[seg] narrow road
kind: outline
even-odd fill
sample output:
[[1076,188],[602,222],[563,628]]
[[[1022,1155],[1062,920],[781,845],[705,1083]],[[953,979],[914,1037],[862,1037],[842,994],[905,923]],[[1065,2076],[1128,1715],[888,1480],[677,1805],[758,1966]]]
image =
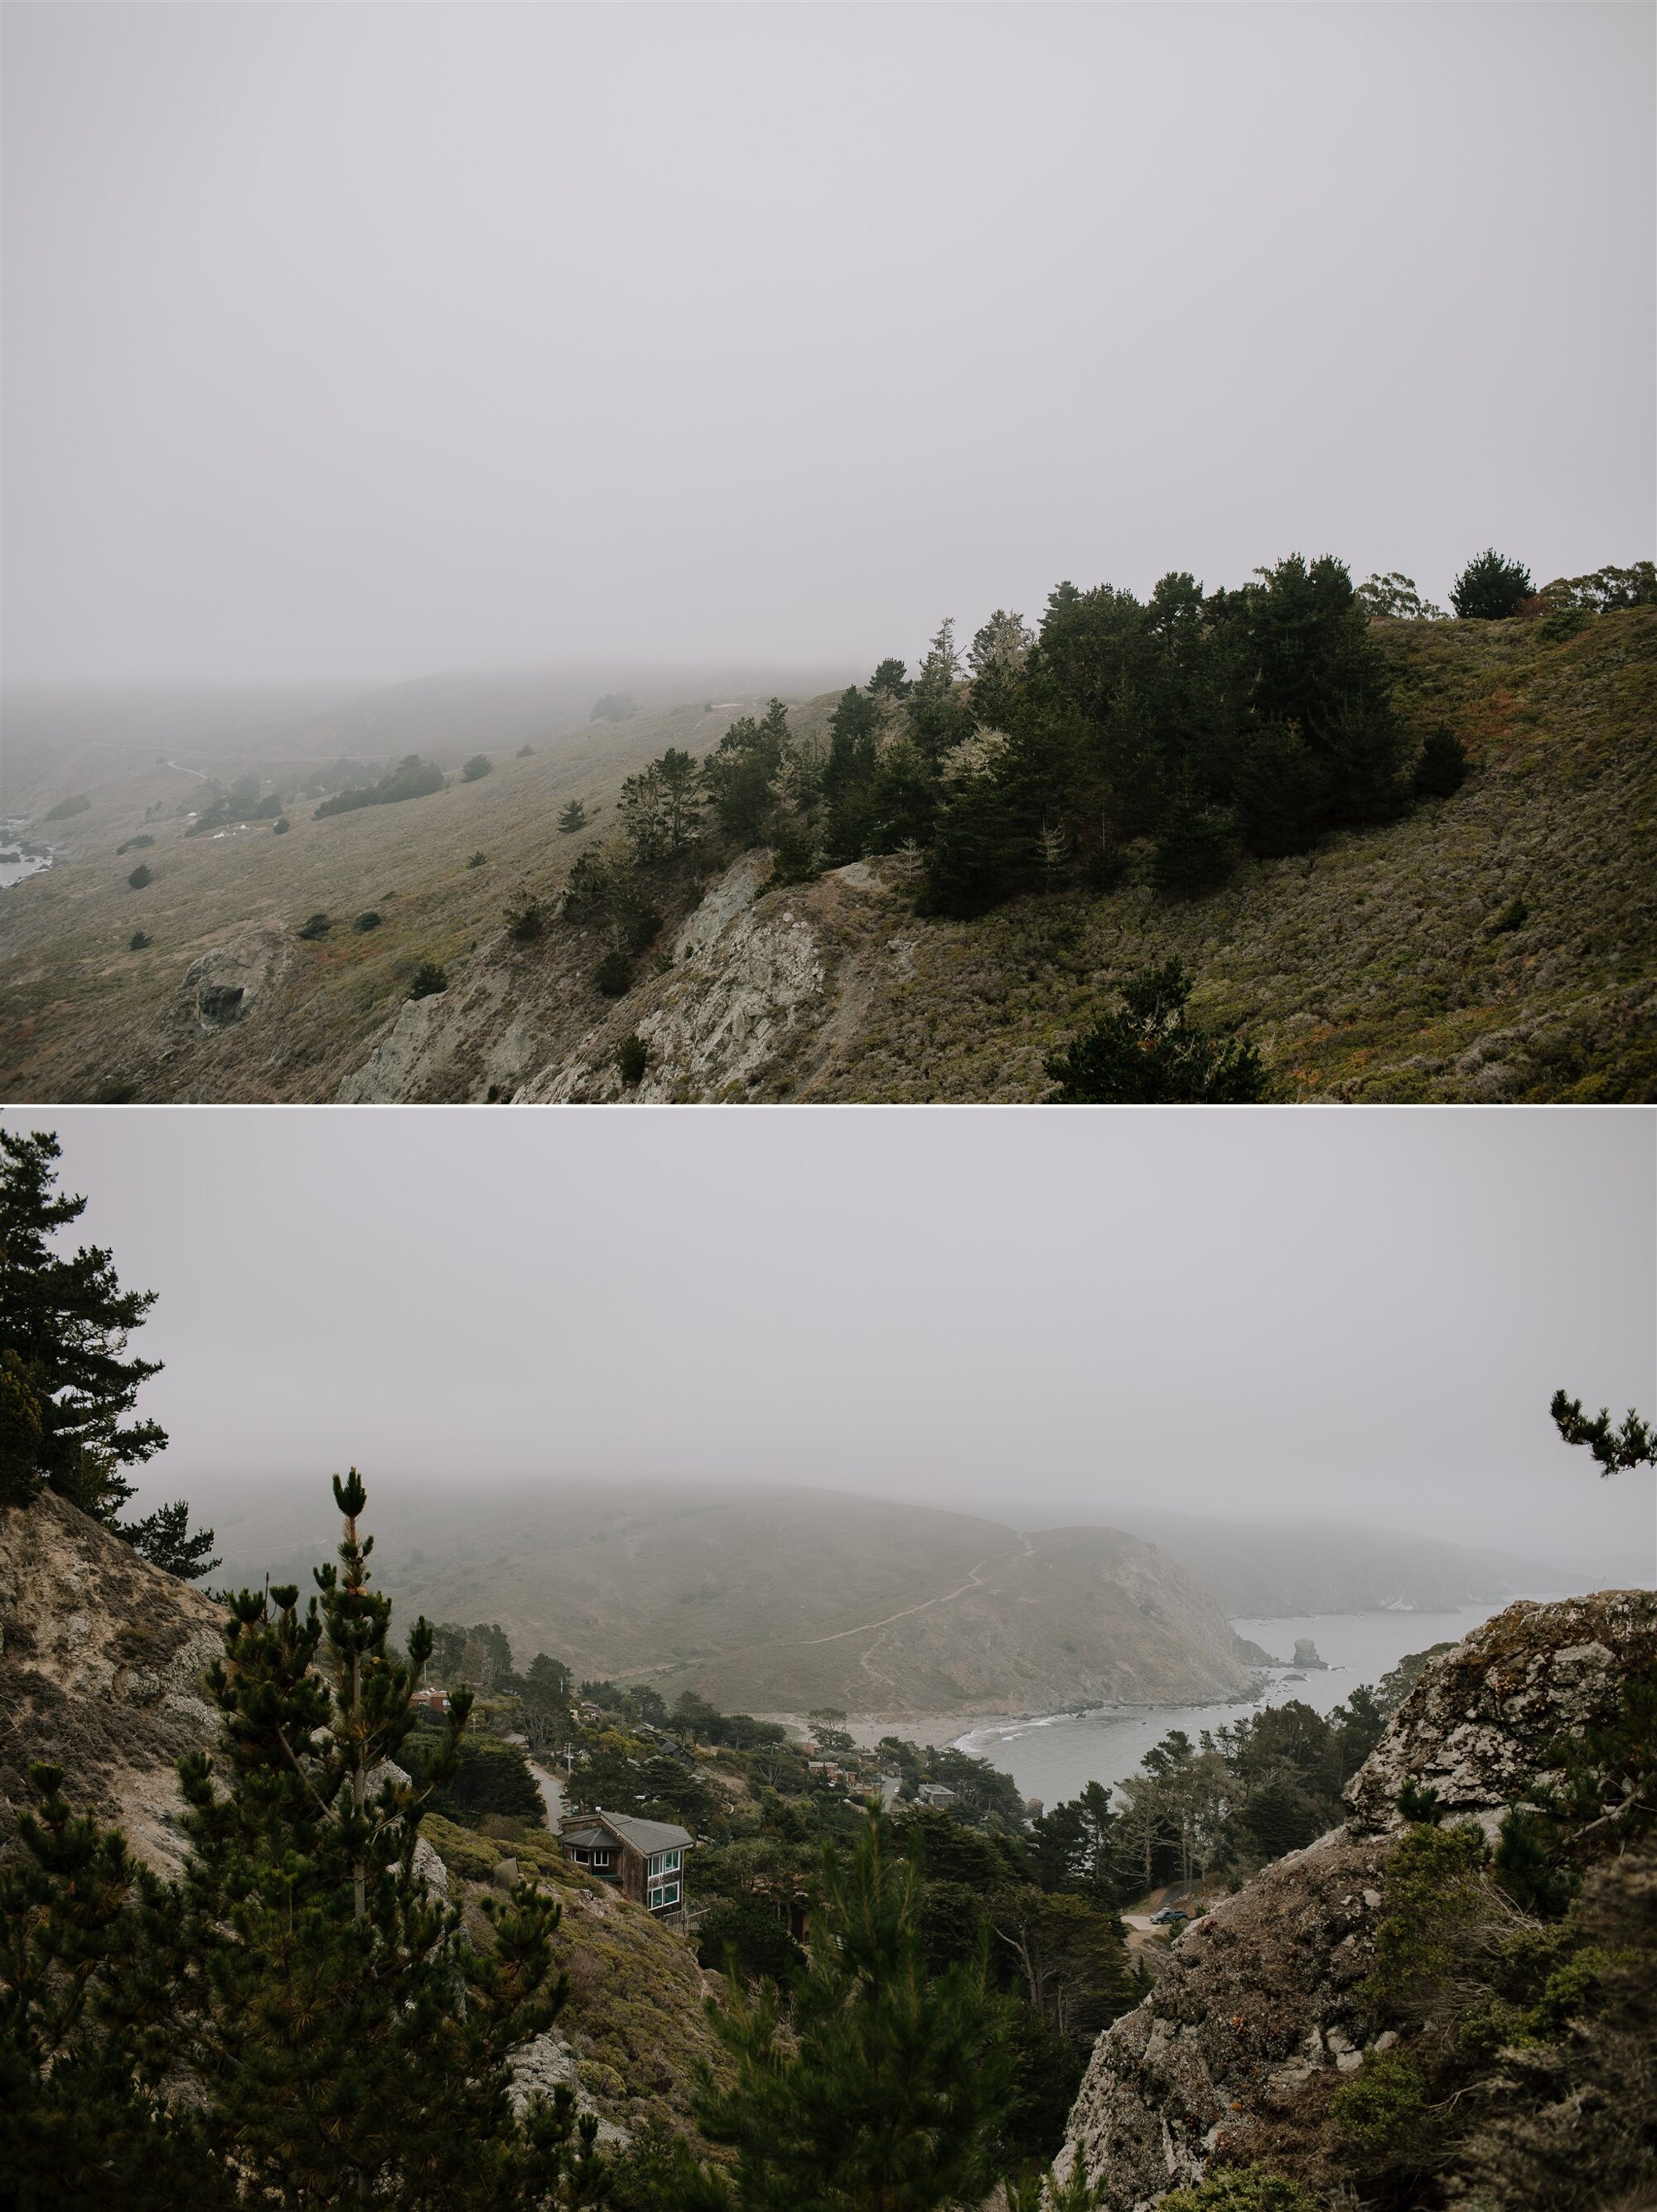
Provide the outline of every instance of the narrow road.
[[552,1774],[531,1759],[526,1763],[539,1790],[545,1808],[548,1826],[554,1834],[558,1833],[565,1807],[564,1788]]

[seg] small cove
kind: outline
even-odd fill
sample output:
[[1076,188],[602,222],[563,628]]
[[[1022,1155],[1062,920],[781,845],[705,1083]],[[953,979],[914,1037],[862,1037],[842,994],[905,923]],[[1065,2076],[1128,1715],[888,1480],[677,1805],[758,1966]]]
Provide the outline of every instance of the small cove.
[[1233,1624],[1240,1635],[1285,1658],[1299,1638],[1311,1638],[1326,1667],[1303,1674],[1288,1666],[1271,1669],[1266,1686],[1256,1700],[1193,1706],[1111,1707],[1087,1712],[978,1723],[954,1740],[957,1747],[1011,1774],[1023,1794],[1049,1805],[1074,1797],[1090,1779],[1114,1786],[1135,1771],[1145,1753],[1173,1729],[1183,1729],[1194,1741],[1202,1731],[1228,1725],[1260,1705],[1300,1698],[1321,1713],[1332,1710],[1361,1685],[1375,1685],[1406,1655],[1460,1638],[1502,1608],[1504,1601],[1442,1613],[1390,1611],[1264,1620],[1238,1618]]

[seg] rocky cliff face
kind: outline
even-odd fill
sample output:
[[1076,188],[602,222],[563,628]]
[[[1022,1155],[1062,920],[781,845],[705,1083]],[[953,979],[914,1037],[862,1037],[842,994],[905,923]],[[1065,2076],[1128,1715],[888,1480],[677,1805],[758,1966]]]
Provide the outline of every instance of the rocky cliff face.
[[1070,2120],[1064,2166],[1082,2155],[1110,2212],[1146,2212],[1168,2191],[1199,2179],[1212,2160],[1243,2164],[1313,2129],[1332,2088],[1398,2039],[1381,2027],[1360,1987],[1375,1960],[1375,1934],[1387,1904],[1389,1863],[1404,1826],[1394,1802],[1405,1781],[1436,1790],[1451,1819],[1472,1819],[1493,1833],[1505,1808],[1545,1766],[1549,1742],[1611,1721],[1628,1680],[1657,1669],[1657,1594],[1618,1591],[1559,1604],[1515,1603],[1427,1668],[1346,1793],[1352,1816],[1342,1828],[1278,1862],[1188,1929],[1173,1946],[1167,1972],[1150,1996],[1100,2038]]
[[204,1595],[148,1564],[118,1539],[48,1491],[27,1508],[0,1509],[0,1838],[9,1833],[18,1809],[33,1802],[27,1767],[46,1759],[63,1767],[70,1801],[122,1825],[135,1851],[161,1871],[175,1871],[181,1855],[174,1764],[180,1754],[212,1741],[218,1715],[200,1692],[200,1676],[222,1650],[222,1609]]

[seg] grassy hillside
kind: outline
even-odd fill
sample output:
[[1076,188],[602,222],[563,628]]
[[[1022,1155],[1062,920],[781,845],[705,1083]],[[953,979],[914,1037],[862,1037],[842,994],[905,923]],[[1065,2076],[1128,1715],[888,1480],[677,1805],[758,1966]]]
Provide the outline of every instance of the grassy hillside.
[[[1376,622],[1371,633],[1393,666],[1399,712],[1414,738],[1448,720],[1474,763],[1464,787],[1383,828],[1332,835],[1310,854],[1246,863],[1223,890],[1189,902],[1153,897],[1148,846],[1129,849],[1126,878],[1108,896],[1074,887],[1017,899],[971,921],[920,917],[912,866],[879,859],[767,894],[764,855],[737,865],[693,929],[674,937],[708,879],[691,868],[665,889],[665,929],[623,999],[608,1001],[593,986],[603,934],[561,922],[533,946],[510,944],[501,922],[514,893],[555,894],[578,849],[606,834],[612,814],[576,839],[555,833],[556,811],[573,794],[611,805],[619,779],[671,744],[706,753],[729,719],[692,708],[576,736],[434,797],[295,827],[278,841],[265,826],[186,842],[177,823],[157,833],[155,884],[134,893],[114,849],[179,782],[154,769],[63,826],[70,864],[7,892],[0,904],[1,1075],[14,1098],[611,1099],[1035,1100],[1051,1089],[1043,1059],[1111,1005],[1114,980],[1176,953],[1195,979],[1193,1013],[1211,1027],[1254,1037],[1281,1101],[1625,1101],[1657,1097],[1657,890],[1648,860],[1657,815],[1657,610],[1640,608],[1569,624]],[[246,1018],[216,1034],[202,1028],[184,982],[191,961],[227,947],[249,990]],[[301,943],[294,926],[318,908],[345,919],[372,904],[385,916],[380,930]],[[405,1008],[407,981],[425,957],[446,968],[448,992]],[[635,1032],[650,1053],[643,1082],[623,1085],[616,1049]],[[830,699],[794,710],[798,734],[822,734]],[[126,950],[140,924],[155,944]]]
[[[741,702],[721,699],[617,722],[592,722],[538,744],[529,758],[503,748],[488,776],[416,799],[314,820],[314,800],[289,805],[290,830],[277,836],[270,820],[192,838],[179,809],[198,804],[202,773],[151,757],[87,777],[88,810],[33,829],[64,855],[54,868],[0,894],[0,1084],[13,1099],[301,1100],[330,1097],[428,958],[458,969],[478,945],[495,938],[513,896],[560,879],[580,848],[610,832],[620,781],[670,745],[707,751]],[[244,1023],[209,1032],[195,1018],[185,979],[192,963],[226,947],[247,949],[263,1001]],[[329,720],[338,751],[402,741],[406,726],[364,730],[361,707]],[[33,791],[8,778],[8,809],[38,800],[41,814],[64,793],[37,769]],[[570,837],[557,831],[557,815],[575,797],[596,814],[592,828]],[[295,931],[319,910],[337,925],[319,941],[299,940]],[[370,908],[383,916],[379,927],[360,935],[350,924]],[[127,879],[141,860],[155,880],[136,891]],[[141,951],[129,949],[139,929],[153,940]],[[154,845],[117,852],[139,835]]]
[[[1111,1529],[1050,1531],[1032,1537],[973,1516],[812,1490],[702,1492],[610,1486],[449,1504],[406,1495],[375,1504],[386,1583],[400,1609],[444,1620],[500,1621],[523,1656],[544,1649],[585,1677],[649,1681],[669,1698],[690,1687],[725,1711],[806,1711],[822,1705],[877,1714],[1009,1711],[1114,1697],[1161,1701],[1240,1693],[1249,1669],[1219,1607],[1150,1546]],[[305,1532],[217,1516],[228,1577],[254,1580],[316,1556]]]

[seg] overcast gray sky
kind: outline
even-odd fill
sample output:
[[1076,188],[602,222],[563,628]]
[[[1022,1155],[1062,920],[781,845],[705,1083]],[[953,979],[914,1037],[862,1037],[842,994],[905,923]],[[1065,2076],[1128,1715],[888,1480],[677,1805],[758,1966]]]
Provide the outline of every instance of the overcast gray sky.
[[835,1109],[604,1111],[131,1108],[5,1115],[6,1127],[55,1126],[64,1145],[64,1186],[89,1194],[84,1232],[112,1247],[124,1282],[160,1291],[142,1349],[168,1364],[142,1402],[173,1434],[145,1494],[189,1494],[207,1516],[356,1462],[375,1486],[617,1476],[793,1480],[949,1505],[1002,1496],[1363,1520],[1653,1579],[1650,1471],[1606,1482],[1555,1437],[1545,1410],[1553,1389],[1657,1414],[1657,1116],[1616,1109],[1274,1112]]
[[913,659],[946,611],[970,629],[998,604],[1034,614],[1060,577],[1145,587],[1177,566],[1217,586],[1296,549],[1406,572],[1440,599],[1466,557],[1491,541],[1545,578],[1654,551],[1654,11],[1569,0],[1563,6],[13,6],[6,11],[4,88],[5,659],[9,678],[406,678],[437,666],[604,656]]

